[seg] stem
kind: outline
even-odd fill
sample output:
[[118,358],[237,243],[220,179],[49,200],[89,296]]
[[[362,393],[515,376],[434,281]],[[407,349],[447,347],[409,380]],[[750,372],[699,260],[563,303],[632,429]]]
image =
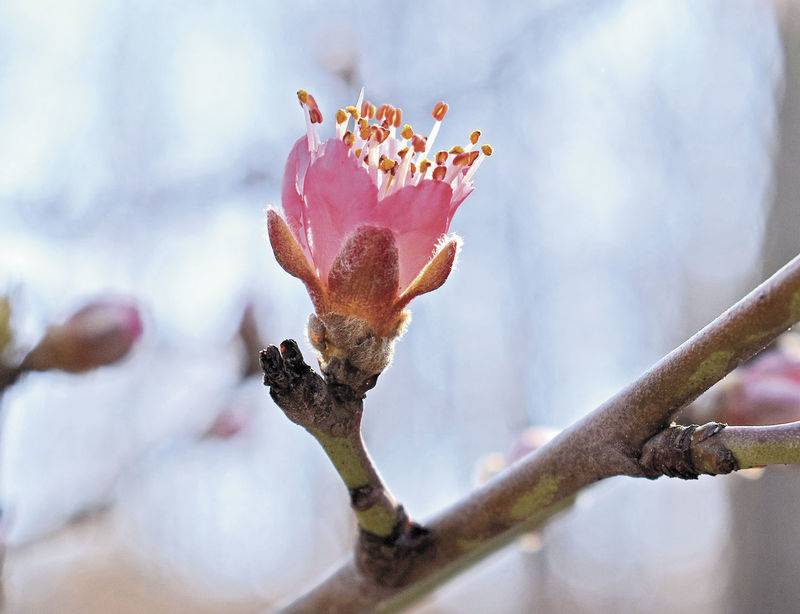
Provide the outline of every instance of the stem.
[[727,428],[719,435],[725,445],[733,453],[740,469],[776,464],[800,464],[800,421],[786,424],[766,426],[736,426]]
[[285,340],[280,347],[270,346],[261,352],[260,358],[266,384],[270,386],[270,394],[289,419],[308,430],[317,440],[326,453],[348,489],[352,506],[362,533],[384,540],[394,542],[411,526],[403,509],[385,486],[368,453],[361,432],[364,392],[374,384],[375,378],[363,378],[354,373],[347,383],[329,378],[325,381],[304,362],[297,344],[291,340]]
[[[659,435],[669,428],[670,417],[681,407],[690,402],[740,364],[764,348],[800,318],[800,257],[795,258],[776,274],[613,397],[542,448],[527,456],[479,489],[433,518],[427,525],[434,544],[433,555],[412,559],[401,584],[394,586],[383,585],[365,576],[353,558],[286,609],[290,612],[337,612],[372,611],[388,606],[405,591],[412,592],[418,583],[435,583],[463,559],[473,563],[503,544],[502,536],[514,533],[535,518],[544,521],[566,500],[590,484],[611,476],[655,477],[653,467],[641,462],[646,443],[652,449],[674,440],[671,434]],[[728,470],[777,460],[796,459],[795,453],[775,452],[774,446],[797,447],[797,435],[782,427],[773,427],[769,434],[737,427],[731,429],[704,431],[706,445],[722,451],[729,442],[735,461]],[[690,450],[694,459],[694,440],[690,437]]]
[[351,502],[360,528],[368,533],[382,537],[389,537],[395,529],[398,521],[398,504],[383,483],[366,449],[360,429],[343,437],[336,437],[317,429],[309,429],[310,433],[316,438],[330,459],[351,494]]

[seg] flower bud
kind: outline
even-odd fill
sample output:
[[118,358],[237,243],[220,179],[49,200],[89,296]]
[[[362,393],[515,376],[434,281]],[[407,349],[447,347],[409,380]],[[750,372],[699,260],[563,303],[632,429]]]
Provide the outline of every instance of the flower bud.
[[30,352],[22,363],[27,369],[40,371],[56,369],[73,373],[83,372],[102,366],[114,363],[126,356],[142,332],[142,323],[138,309],[130,301],[123,299],[108,299],[89,303],[71,316],[62,324],[50,326],[41,342]]

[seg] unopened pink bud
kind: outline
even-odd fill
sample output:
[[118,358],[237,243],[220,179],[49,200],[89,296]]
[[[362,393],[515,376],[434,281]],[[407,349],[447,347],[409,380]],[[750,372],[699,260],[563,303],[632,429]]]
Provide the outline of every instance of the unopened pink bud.
[[248,420],[248,416],[241,408],[227,407],[219,413],[212,424],[204,435],[209,438],[228,439],[235,436],[247,427]]
[[532,426],[523,431],[515,441],[507,454],[496,452],[488,454],[479,459],[476,469],[476,485],[481,485],[520,459],[544,446],[557,436],[559,431],[550,427]]
[[750,364],[739,369],[723,383],[716,407],[715,417],[734,425],[760,425],[786,423],[800,420],[800,349],[797,336],[791,333],[782,337],[782,343],[776,348],[765,353]]
[[142,324],[138,308],[128,299],[106,299],[87,304],[67,319],[63,324],[51,326],[42,341],[25,359],[25,365],[32,370],[57,369],[74,373],[86,371],[116,362],[126,356],[142,332]]

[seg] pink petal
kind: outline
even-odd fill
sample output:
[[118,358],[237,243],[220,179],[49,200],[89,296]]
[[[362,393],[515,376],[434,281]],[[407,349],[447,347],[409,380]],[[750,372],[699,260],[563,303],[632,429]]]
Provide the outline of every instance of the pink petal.
[[348,235],[359,226],[366,223],[377,202],[377,190],[367,172],[349,152],[349,148],[337,139],[330,139],[323,144],[315,160],[307,171],[304,182],[304,194],[306,205],[306,227],[309,233],[309,245],[321,278],[326,279],[337,254]]
[[465,199],[470,195],[474,189],[474,184],[460,191],[459,197],[451,202],[450,207],[448,218],[448,228],[456,212]]
[[441,181],[425,180],[416,186],[406,186],[378,204],[372,216],[373,223],[390,228],[394,231],[400,255],[400,289],[405,288],[432,258],[438,239],[448,231],[450,205],[452,190],[449,185]]
[[297,141],[290,152],[285,167],[282,185],[282,205],[289,227],[307,258],[312,261],[306,234],[305,205],[302,195],[298,190],[298,186],[302,187],[311,160],[306,136]]

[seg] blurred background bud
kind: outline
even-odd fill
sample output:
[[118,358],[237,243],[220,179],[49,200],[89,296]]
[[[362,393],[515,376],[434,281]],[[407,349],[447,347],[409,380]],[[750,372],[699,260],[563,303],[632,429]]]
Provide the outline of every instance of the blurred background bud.
[[521,458],[545,445],[558,434],[559,430],[548,427],[538,426],[533,426],[524,430],[515,440],[507,454],[492,452],[481,457],[476,464],[474,481],[476,485],[481,485]]
[[508,455],[508,463],[513,463],[527,455],[542,447],[554,438],[560,431],[554,428],[539,426],[534,426],[526,429],[514,443]]
[[42,340],[25,359],[24,366],[31,370],[42,371],[52,369],[57,369],[73,373],[83,372],[102,366],[114,363],[126,356],[142,332],[142,323],[138,309],[130,299],[114,298],[91,302],[72,315],[63,324],[50,326]]
[[765,353],[749,364],[739,369],[722,383],[714,403],[713,412],[716,418],[734,425],[761,425],[785,423],[800,420],[800,336],[796,333],[786,333],[773,349]]

